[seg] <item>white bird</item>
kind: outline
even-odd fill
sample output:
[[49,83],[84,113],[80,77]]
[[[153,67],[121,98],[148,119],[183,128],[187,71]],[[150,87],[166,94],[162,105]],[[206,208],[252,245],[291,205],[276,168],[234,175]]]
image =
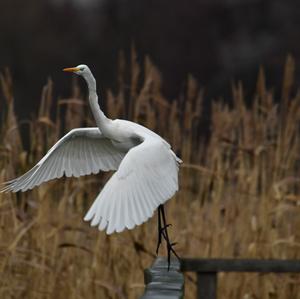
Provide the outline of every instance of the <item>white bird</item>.
[[[23,175],[6,183],[1,191],[25,191],[53,179],[62,177],[64,175],[68,177],[73,176],[77,177],[103,171],[116,170],[97,197],[84,218],[85,221],[91,221],[91,226],[96,226],[101,230],[106,230],[107,234],[123,231],[125,228],[130,229],[148,220],[153,214],[156,208],[162,205],[173,196],[178,189],[178,173],[180,160],[171,149],[170,145],[157,134],[143,126],[130,121],[118,119],[112,120],[106,117],[99,107],[95,79],[88,66],[81,64],[76,67],[63,69],[67,72],[72,72],[83,77],[88,85],[89,97],[89,102],[97,127],[73,129],[58,141],[34,167]],[[161,239],[161,234],[166,237],[167,232],[163,232],[167,226],[164,220],[165,227],[161,227],[159,214],[159,246]]]

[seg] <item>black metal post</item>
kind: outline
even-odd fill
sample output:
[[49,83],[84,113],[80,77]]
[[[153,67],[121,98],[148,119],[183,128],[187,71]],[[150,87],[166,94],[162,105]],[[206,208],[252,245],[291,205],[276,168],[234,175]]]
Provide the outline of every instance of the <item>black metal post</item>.
[[217,297],[217,272],[197,272],[197,299],[216,299]]

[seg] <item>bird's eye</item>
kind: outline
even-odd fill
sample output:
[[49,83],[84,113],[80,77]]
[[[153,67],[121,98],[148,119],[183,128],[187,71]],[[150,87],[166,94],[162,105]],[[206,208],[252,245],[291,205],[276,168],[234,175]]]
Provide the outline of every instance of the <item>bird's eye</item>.
[[84,71],[84,70],[83,66],[81,69],[80,67],[80,71]]

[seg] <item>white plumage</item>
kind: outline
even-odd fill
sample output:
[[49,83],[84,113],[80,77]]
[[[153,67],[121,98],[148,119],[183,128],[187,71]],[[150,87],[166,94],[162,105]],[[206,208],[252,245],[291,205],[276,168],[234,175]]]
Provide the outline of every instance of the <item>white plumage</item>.
[[30,170],[20,177],[6,183],[1,191],[25,191],[39,185],[44,182],[66,175],[68,177],[73,176],[77,177],[90,174],[95,174],[101,171],[116,170],[95,200],[84,219],[91,222],[91,226],[96,226],[101,230],[106,230],[107,234],[123,231],[125,228],[130,229],[144,222],[153,215],[156,208],[171,198],[178,189],[178,165],[181,161],[174,153],[168,143],[154,132],[138,124],[129,121],[117,119],[113,120],[108,119],[100,109],[96,92],[96,82],[89,68],[85,65],[80,65],[75,68],[63,69],[66,71],[73,72],[84,77],[88,85],[89,91],[89,102],[98,127],[73,129],[56,143],[40,161]]

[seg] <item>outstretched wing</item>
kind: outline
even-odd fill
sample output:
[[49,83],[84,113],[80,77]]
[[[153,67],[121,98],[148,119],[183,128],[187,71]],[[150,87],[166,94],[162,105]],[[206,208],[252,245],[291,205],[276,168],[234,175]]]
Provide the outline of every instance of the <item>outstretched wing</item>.
[[112,145],[110,140],[103,136],[97,127],[93,128],[80,128],[72,130],[58,141],[38,163],[33,168],[23,175],[11,181],[7,182],[1,191],[11,191],[16,192],[20,190],[25,191],[52,179],[62,177],[64,174],[68,177],[73,176],[77,177],[93,173],[96,174],[101,170],[105,171],[112,170],[116,170],[119,166],[125,154]]
[[88,221],[92,220],[90,225],[97,226],[101,230],[106,229],[107,234],[111,234],[115,231],[120,232],[126,228],[131,229],[135,226],[144,222],[153,215],[155,209],[169,199],[178,189],[178,165],[180,161],[166,143],[161,139],[151,137],[147,136],[141,144],[129,150],[117,170],[102,190],[86,215],[84,219]]

